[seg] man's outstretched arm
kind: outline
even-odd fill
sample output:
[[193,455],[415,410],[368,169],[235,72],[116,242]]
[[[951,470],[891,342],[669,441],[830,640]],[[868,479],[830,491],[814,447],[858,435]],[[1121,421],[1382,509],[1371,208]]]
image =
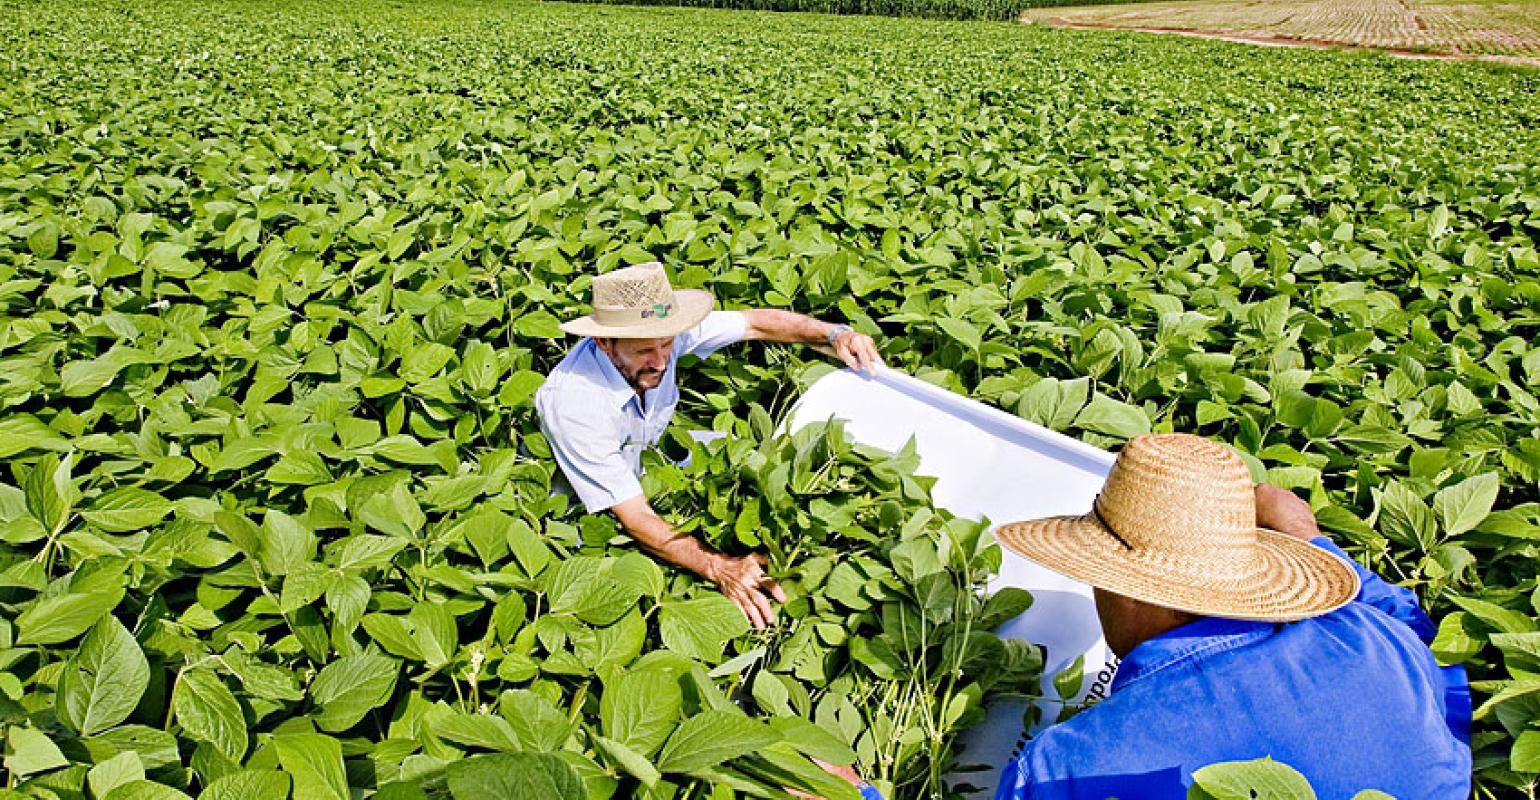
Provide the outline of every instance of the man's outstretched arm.
[[719,589],[740,608],[755,628],[763,628],[773,623],[775,615],[769,599],[786,602],[786,594],[764,571],[765,557],[761,554],[739,557],[730,556],[713,550],[693,536],[679,532],[668,522],[657,515],[644,495],[636,495],[610,508],[624,528],[647,550],[670,563],[683,567],[718,585]]
[[[829,338],[840,326],[793,312],[774,309],[752,309],[741,312],[748,324],[744,339],[815,345],[830,345]],[[865,334],[847,328],[840,331],[832,344],[837,356],[851,368],[874,374],[876,366],[883,364],[874,340]]]

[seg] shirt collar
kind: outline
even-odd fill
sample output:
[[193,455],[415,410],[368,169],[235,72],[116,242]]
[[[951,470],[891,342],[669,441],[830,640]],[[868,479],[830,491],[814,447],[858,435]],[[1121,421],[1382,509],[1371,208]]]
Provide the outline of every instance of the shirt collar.
[[1120,663],[1111,687],[1114,692],[1122,686],[1197,654],[1230,649],[1244,645],[1268,636],[1277,629],[1278,623],[1237,620],[1214,617],[1205,617],[1156,636],[1137,645]]
[[624,408],[631,402],[639,401],[635,391],[615,366],[607,354],[599,348],[592,338],[588,338],[579,346],[588,347],[588,356],[593,362],[593,368],[600,378],[603,386],[612,397],[617,407]]

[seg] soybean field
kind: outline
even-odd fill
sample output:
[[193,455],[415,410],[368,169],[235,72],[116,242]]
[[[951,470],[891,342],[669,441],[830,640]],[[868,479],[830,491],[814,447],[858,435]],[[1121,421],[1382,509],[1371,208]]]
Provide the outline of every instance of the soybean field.
[[1145,431],[1193,431],[1234,445],[1260,474],[1309,498],[1324,526],[1356,559],[1416,592],[1440,626],[1435,654],[1467,667],[1475,684],[1477,797],[1533,797],[1540,768],[1540,160],[1540,71],[993,23],[526,2],[0,0],[0,590],[0,722],[7,798],[175,799],[785,798],[783,786],[852,800],[808,758],[854,763],[892,798],[955,797],[970,762],[955,740],[993,696],[1037,691],[1042,652],[987,632],[1032,602],[1023,591],[980,592],[1002,556],[984,526],[937,508],[911,453],[874,453],[846,442],[837,425],[775,433],[800,384],[830,366],[805,348],[741,346],[681,370],[684,401],[664,455],[683,455],[689,427],[732,434],[695,450],[689,468],[649,456],[648,494],[689,532],[731,552],[764,551],[791,596],[774,628],[756,633],[714,587],[656,563],[607,516],[589,516],[548,493],[554,468],[530,398],[569,344],[556,324],[585,311],[591,275],[620,265],[661,259],[679,287],[710,286],[724,307],[776,306],[849,323],[877,338],[889,365],[1107,448]]

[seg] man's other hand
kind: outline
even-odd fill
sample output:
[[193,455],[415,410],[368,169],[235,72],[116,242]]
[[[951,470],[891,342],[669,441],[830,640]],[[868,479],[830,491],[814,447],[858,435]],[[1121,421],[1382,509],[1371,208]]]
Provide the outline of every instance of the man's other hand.
[[764,629],[775,621],[775,613],[769,601],[773,598],[779,602],[785,602],[787,598],[783,590],[763,571],[768,562],[764,554],[753,554],[748,556],[739,557],[719,555],[708,577],[716,583],[723,594],[737,605],[756,629]]
[[836,355],[851,368],[865,372],[869,375],[875,375],[876,367],[883,364],[875,342],[871,336],[852,330],[844,331],[836,340],[834,346]]
[[1258,526],[1280,532],[1307,542],[1321,535],[1316,519],[1307,502],[1290,491],[1264,483],[1255,486],[1256,521]]
[[[859,786],[863,780],[853,767],[836,765],[811,756],[811,760],[818,766],[830,774],[843,779],[852,784]],[[804,793],[794,789],[787,788],[786,791],[795,797],[802,798],[806,800],[825,800],[814,795]]]

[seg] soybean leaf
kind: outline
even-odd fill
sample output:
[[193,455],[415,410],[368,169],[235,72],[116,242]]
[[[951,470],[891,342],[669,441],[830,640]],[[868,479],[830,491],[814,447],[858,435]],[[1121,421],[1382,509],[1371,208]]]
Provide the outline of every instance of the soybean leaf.
[[1122,438],[1130,438],[1151,432],[1150,419],[1142,409],[1097,393],[1075,418],[1074,425],[1089,431]]
[[1219,763],[1198,769],[1193,774],[1193,782],[1188,795],[1189,800],[1314,800],[1315,794],[1308,782],[1298,771],[1287,765],[1264,758],[1252,761]]
[[553,800],[585,800],[587,795],[582,780],[572,767],[554,754],[532,753],[478,755],[450,763],[447,772],[447,782],[454,800],[509,800],[513,798],[549,798]]
[[82,517],[97,528],[110,532],[123,532],[136,530],[163,522],[173,508],[171,502],[158,493],[135,487],[124,487],[103,495],[95,501],[90,509],[81,512]]
[[199,796],[198,800],[280,800],[288,795],[291,783],[290,775],[275,770],[266,769],[244,769],[224,775],[211,782]]
[[353,726],[367,713],[387,701],[393,692],[399,669],[397,662],[387,657],[366,653],[341,658],[326,665],[317,676],[310,688],[311,695],[320,706],[320,713],[314,718],[318,726],[327,731],[342,731]]
[[172,712],[185,732],[195,740],[207,742],[229,758],[239,761],[243,758],[248,744],[247,726],[239,702],[218,675],[206,669],[190,669],[183,672],[176,681],[171,704]]
[[600,704],[600,717],[605,735],[645,758],[651,757],[675,728],[682,710],[683,693],[676,677],[664,670],[651,669],[625,673],[605,684]]
[[728,711],[710,710],[686,719],[668,739],[658,757],[657,768],[664,772],[686,773],[702,768],[713,767],[736,757],[755,752],[780,740],[780,735],[762,722]]
[[293,785],[292,800],[351,800],[340,743],[332,737],[311,733],[278,734],[273,739],[277,759],[283,770],[291,777]]
[[145,772],[143,764],[135,752],[125,752],[98,763],[90,769],[87,775],[87,783],[94,797],[105,798],[112,790],[121,785],[132,782],[145,780]]
[[6,731],[6,742],[4,764],[7,771],[17,776],[25,776],[65,766],[69,763],[55,743],[43,732],[33,728],[11,725]]
[[123,722],[138,704],[149,684],[150,674],[149,664],[137,641],[113,616],[103,617],[83,640],[79,649],[66,665],[58,689],[58,711],[60,718],[82,735],[88,736]]
[[16,643],[42,645],[57,644],[74,638],[93,626],[117,605],[126,593],[122,585],[113,585],[105,579],[99,582],[109,585],[94,585],[83,590],[73,584],[62,593],[39,598],[18,617],[15,624],[19,631]]
[[1438,491],[1434,497],[1433,510],[1440,520],[1446,537],[1457,536],[1478,526],[1490,513],[1500,491],[1500,482],[1497,473],[1484,473]]
[[665,601],[661,606],[659,628],[664,645],[675,652],[712,664],[722,661],[724,644],[748,632],[749,625],[741,610],[728,599],[719,595],[684,601]]

